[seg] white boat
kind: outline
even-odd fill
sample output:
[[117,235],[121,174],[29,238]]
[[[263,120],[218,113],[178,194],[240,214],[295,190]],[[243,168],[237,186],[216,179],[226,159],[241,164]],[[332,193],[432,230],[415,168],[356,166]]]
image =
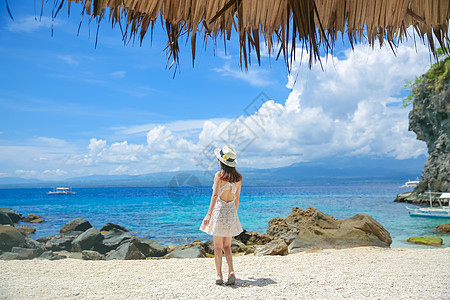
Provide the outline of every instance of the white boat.
[[[411,208],[408,207],[406,208],[410,210],[409,213],[411,217],[416,217],[439,218],[443,218],[450,219],[450,193],[442,193],[440,197],[438,198],[439,206],[440,207],[432,207],[431,192],[430,193],[430,207],[414,208],[415,209]],[[449,205],[445,206],[443,206],[440,200],[441,199],[449,199]]]
[[52,190],[54,191],[50,191],[46,193],[49,195],[73,195],[77,193],[73,192],[71,188],[63,187],[57,187]]
[[412,180],[414,181],[409,180],[406,182],[405,182],[403,186],[400,187],[416,187],[419,183],[420,182],[417,177],[417,180]]

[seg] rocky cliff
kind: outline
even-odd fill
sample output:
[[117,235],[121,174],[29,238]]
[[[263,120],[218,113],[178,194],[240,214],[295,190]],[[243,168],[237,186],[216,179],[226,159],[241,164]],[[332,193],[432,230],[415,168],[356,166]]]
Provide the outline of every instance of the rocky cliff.
[[450,56],[446,59],[435,65],[426,73],[420,78],[416,80],[416,84],[413,90],[413,108],[409,115],[409,130],[415,132],[418,139],[426,142],[428,149],[429,156],[425,165],[420,183],[418,185],[410,195],[405,195],[396,199],[399,202],[408,202],[419,204],[428,205],[428,194],[424,194],[428,189],[428,183],[430,183],[432,192],[450,192]]

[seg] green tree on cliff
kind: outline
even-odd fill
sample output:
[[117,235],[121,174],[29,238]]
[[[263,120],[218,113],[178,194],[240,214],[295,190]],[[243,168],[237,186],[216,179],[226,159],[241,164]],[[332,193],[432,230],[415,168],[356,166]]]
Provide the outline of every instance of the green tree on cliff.
[[404,87],[409,89],[410,91],[409,95],[405,98],[403,100],[402,108],[406,108],[413,103],[418,91],[417,89],[420,84],[424,81],[429,89],[433,89],[437,93],[444,88],[443,84],[446,78],[450,76],[450,55],[444,55],[444,52],[440,47],[437,51],[439,61],[431,66],[429,70],[424,74],[419,77],[416,77],[414,80],[408,81]]

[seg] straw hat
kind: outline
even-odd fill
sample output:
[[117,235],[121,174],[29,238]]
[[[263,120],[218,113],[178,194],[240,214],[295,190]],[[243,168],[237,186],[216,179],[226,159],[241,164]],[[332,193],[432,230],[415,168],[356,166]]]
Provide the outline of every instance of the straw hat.
[[237,156],[236,151],[232,148],[228,146],[225,146],[221,149],[215,149],[214,152],[216,156],[221,162],[230,167],[235,167],[237,163],[236,156]]

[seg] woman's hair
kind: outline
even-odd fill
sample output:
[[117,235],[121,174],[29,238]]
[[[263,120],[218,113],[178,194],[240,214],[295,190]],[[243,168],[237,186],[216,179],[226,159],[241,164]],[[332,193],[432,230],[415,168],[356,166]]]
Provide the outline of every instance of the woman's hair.
[[242,175],[237,171],[235,167],[230,167],[224,164],[219,160],[221,167],[221,173],[219,173],[219,178],[222,180],[230,182],[238,182],[242,180]]

